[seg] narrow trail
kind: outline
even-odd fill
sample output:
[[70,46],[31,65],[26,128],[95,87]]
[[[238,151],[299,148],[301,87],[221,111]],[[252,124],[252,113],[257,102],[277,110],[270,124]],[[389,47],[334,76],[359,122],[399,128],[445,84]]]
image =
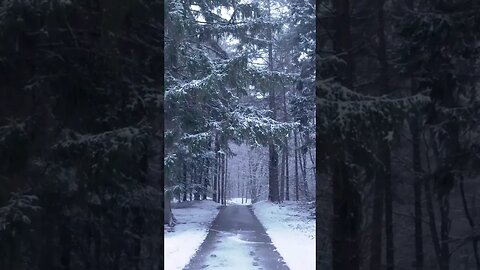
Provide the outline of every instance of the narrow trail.
[[184,270],[218,269],[233,270],[289,270],[279,253],[277,252],[265,230],[253,213],[250,207],[241,205],[232,205],[222,208],[213,223],[206,238],[195,255]]

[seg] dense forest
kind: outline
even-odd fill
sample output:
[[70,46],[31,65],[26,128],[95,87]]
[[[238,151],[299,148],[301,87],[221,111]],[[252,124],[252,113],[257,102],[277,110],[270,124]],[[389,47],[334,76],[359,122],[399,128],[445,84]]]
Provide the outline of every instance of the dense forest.
[[[235,156],[229,145],[235,144],[260,151],[259,167],[268,164],[268,170],[257,182],[268,190],[258,194],[272,201],[313,199],[315,161],[314,34],[314,5],[312,1],[179,1],[103,0],[99,1],[37,0],[7,0],[0,3],[0,164],[0,269],[162,269],[162,220],[173,225],[174,221],[169,205],[175,195],[181,200],[197,200],[209,198],[225,203],[228,178],[228,161]],[[258,183],[251,180],[246,187],[251,198]]]
[[[257,200],[261,198],[276,202],[287,200],[312,200],[315,186],[315,97],[314,93],[315,65],[315,2],[305,0],[290,1],[276,0],[248,1],[200,1],[177,0],[166,3],[168,12],[165,23],[165,185],[165,223],[172,225],[176,222],[170,208],[171,201],[203,200],[210,198],[225,205],[227,197],[234,193]],[[255,154],[243,156],[244,161],[234,158],[237,154],[231,148],[241,144],[239,151],[245,152],[250,148]],[[251,173],[239,176],[239,169],[247,170]],[[267,167],[261,177],[256,176],[263,167]],[[313,190],[309,193],[308,182],[313,183]]]
[[480,269],[479,241],[480,117],[479,83],[480,29],[480,3],[470,0],[327,0],[259,0],[255,1],[161,0],[2,0],[0,6],[0,270],[163,269],[162,240],[163,226],[174,227],[176,222],[170,204],[185,201],[213,201],[225,204],[230,197],[247,197],[253,201],[266,200],[279,204],[286,201],[317,202],[317,268],[338,270],[383,269]]
[[317,174],[317,242],[319,269],[349,270],[360,269],[480,269],[478,249],[480,217],[478,213],[479,169],[479,85],[480,5],[475,1],[462,0],[404,1],[382,1],[321,0],[317,4],[317,61],[316,66],[317,82]]
[[163,62],[163,3],[159,1],[122,0],[118,1],[16,0],[0,1],[0,270],[39,269],[163,269],[161,252],[162,234],[162,190]]

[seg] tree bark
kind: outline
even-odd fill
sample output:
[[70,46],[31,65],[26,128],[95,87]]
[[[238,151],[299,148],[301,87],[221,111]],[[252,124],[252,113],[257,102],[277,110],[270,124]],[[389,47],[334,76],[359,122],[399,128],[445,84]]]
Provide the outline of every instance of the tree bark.
[[[333,209],[332,262],[333,270],[356,270],[360,269],[360,235],[361,217],[360,196],[349,175],[349,167],[344,163],[348,152],[342,146],[340,142],[334,142],[332,146],[332,154],[334,157],[330,164],[333,175]],[[337,80],[344,86],[353,91],[354,72],[351,34],[350,11],[350,0],[332,0],[335,14],[334,24],[336,29],[333,39],[333,48],[336,55],[339,55],[346,64],[337,73]]]
[[297,202],[299,199],[299,183],[298,166],[298,149],[297,151],[298,146],[297,139],[297,134],[295,130],[294,133],[294,152],[295,170],[295,197]]
[[[269,194],[268,199],[273,202],[279,202],[278,174],[278,153],[272,137],[269,143]],[[273,39],[272,37],[273,35],[271,26],[268,26],[268,41],[269,39],[268,48],[268,56],[269,70],[273,72],[273,50],[272,45]],[[272,112],[272,119],[276,120],[276,114],[275,89],[271,86],[269,93],[269,108]],[[270,0],[267,0],[267,6],[268,18],[272,17],[271,16],[270,11]]]
[[332,250],[333,270],[356,270],[360,269],[359,233],[360,229],[360,212],[359,207],[360,197],[349,178],[347,166],[340,160],[335,162],[333,174],[333,210],[334,212],[333,219]]
[[[289,200],[289,161],[288,157],[289,153],[288,142],[288,136],[287,136],[284,141],[284,165],[281,167],[284,168],[284,183],[282,179],[282,183],[283,185],[281,189],[282,191],[281,199]],[[284,89],[283,102],[283,110],[285,123],[289,121],[287,106],[287,98],[286,93],[287,91],[285,87]]]
[[187,199],[187,168],[185,160],[183,163],[183,186],[184,190],[183,195],[183,201],[186,201]]
[[[390,141],[381,141],[380,146],[380,155],[383,165],[380,171],[382,172],[380,178],[376,181],[385,181],[385,218],[386,240],[386,258],[387,270],[394,270],[394,248],[393,225],[393,194],[391,178],[391,156]],[[378,14],[378,23],[379,25],[377,34],[379,42],[378,55],[381,69],[380,76],[380,92],[384,95],[389,94],[388,60],[387,57],[385,30],[385,22],[384,7],[385,0],[377,0]]]
[[213,201],[218,202],[217,194],[218,190],[218,185],[219,167],[219,153],[218,153],[220,146],[219,147],[218,134],[215,138],[215,153],[214,174],[213,193],[212,197]]
[[430,181],[425,181],[425,187],[426,203],[427,213],[429,217],[429,224],[433,243],[435,254],[440,267],[441,263],[441,258],[440,245],[438,237],[438,234],[436,226],[435,216],[433,204],[432,193],[431,188]]
[[[308,187],[307,176],[307,168],[306,170],[307,156],[308,148],[306,144],[306,140],[303,142],[304,144],[302,148],[303,159],[303,163],[301,162],[303,169],[302,168],[303,174],[302,172],[303,178],[303,182],[304,188],[305,198],[307,202],[310,201],[310,195]],[[300,159],[301,161],[301,158]]]
[[282,158],[280,168],[281,166],[280,175],[280,189],[279,200],[282,201],[284,200],[285,181],[285,151],[283,151],[282,154]]
[[222,204],[223,204],[223,192],[224,174],[224,155],[222,152],[219,156],[219,161],[220,179],[218,185],[218,202]]
[[[462,176],[460,179],[460,190],[462,201],[463,208],[468,221],[473,232],[475,228],[475,224],[471,214],[470,213],[467,203],[464,187],[464,180]],[[474,234],[472,241],[472,246],[474,254],[476,266],[476,270],[480,270],[480,261],[478,253],[478,245],[479,237],[475,235]]]
[[[418,112],[416,118],[411,120],[411,124],[410,126],[412,138],[412,151],[414,178],[414,199],[415,233],[415,269],[419,270],[424,268],[424,264],[423,241],[422,206],[421,208],[422,192],[422,178],[421,180],[422,167],[420,155],[420,138],[418,118]],[[417,92],[412,88],[412,94],[415,94]]]
[[[381,269],[382,239],[383,223],[384,191],[385,190],[384,183],[384,179],[382,179],[381,175],[374,175],[374,195],[373,202],[372,225],[371,229],[370,264],[370,269],[373,270],[377,269]],[[371,171],[374,169],[370,167],[367,170],[367,175],[372,175]]]
[[394,270],[394,249],[393,226],[393,195],[391,177],[391,169],[390,165],[391,165],[390,149],[388,145],[385,150],[384,161],[386,167],[385,170],[385,209],[386,243],[387,266],[387,270]]
[[289,180],[289,163],[288,138],[285,141],[285,148],[286,146],[285,153],[285,171],[286,169],[285,176],[285,198],[287,201],[290,200],[289,191],[289,185],[290,187]]

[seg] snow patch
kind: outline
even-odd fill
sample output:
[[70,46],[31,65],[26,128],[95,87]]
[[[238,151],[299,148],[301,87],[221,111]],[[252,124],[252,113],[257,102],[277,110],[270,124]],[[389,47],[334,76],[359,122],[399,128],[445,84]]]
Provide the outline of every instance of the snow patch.
[[279,204],[275,204],[267,201],[264,201],[253,204],[254,213],[262,224],[277,250],[284,259],[286,263],[291,270],[311,270],[315,269],[316,255],[316,241],[315,237],[316,229],[316,222],[313,213],[314,208],[304,202],[286,202]]
[[247,199],[245,198],[244,197],[242,202],[242,198],[232,198],[228,200],[227,201],[227,205],[251,205],[252,203],[250,198]]
[[207,200],[201,201],[191,201],[176,203],[172,203],[172,211],[178,223],[172,228],[165,226],[164,230],[165,234],[164,249],[164,255],[165,261],[164,270],[181,270],[187,265],[207,236],[210,225],[217,215],[219,211],[220,204]]

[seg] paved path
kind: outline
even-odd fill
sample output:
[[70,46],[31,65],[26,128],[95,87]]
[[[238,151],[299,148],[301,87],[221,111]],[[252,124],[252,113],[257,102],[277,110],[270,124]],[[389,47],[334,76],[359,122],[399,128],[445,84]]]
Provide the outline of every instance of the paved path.
[[185,269],[186,270],[218,269],[227,270],[290,270],[285,264],[283,259],[272,244],[271,240],[258,220],[254,215],[250,207],[241,205],[231,205],[222,208],[214,221],[206,238],[195,255]]

